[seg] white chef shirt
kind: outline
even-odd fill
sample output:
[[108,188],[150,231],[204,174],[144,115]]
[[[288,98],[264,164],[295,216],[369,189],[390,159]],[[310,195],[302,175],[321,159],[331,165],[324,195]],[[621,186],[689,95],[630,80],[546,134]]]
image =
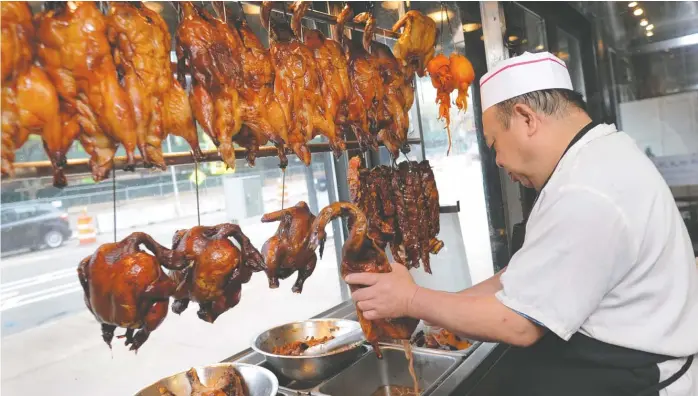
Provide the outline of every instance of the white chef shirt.
[[[654,165],[627,134],[616,131],[615,126],[601,124],[592,129],[564,155],[533,208],[526,226],[526,237],[523,246],[512,258],[507,269],[501,277],[502,289],[496,296],[504,305],[535,320],[566,341],[577,332],[607,343],[637,350],[677,357],[683,357],[698,353],[698,272],[688,233],[668,186]],[[688,381],[698,385],[698,378]]]

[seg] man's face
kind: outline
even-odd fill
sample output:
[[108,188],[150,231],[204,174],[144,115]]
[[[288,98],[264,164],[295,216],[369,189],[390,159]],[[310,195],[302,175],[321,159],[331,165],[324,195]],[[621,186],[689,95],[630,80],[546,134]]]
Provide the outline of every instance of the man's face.
[[527,187],[534,187],[527,174],[526,149],[528,145],[530,135],[529,126],[522,117],[517,116],[516,114],[512,115],[508,130],[498,116],[499,109],[494,105],[485,111],[483,115],[483,124],[484,134],[488,147],[493,151],[498,166],[505,169],[509,176],[514,182],[518,182]]

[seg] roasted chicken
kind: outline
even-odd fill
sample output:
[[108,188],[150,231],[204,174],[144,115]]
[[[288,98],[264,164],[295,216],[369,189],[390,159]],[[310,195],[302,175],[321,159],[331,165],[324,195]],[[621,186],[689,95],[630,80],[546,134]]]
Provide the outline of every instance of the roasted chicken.
[[426,66],[434,56],[437,34],[436,23],[429,17],[416,10],[410,10],[397,21],[391,29],[396,32],[404,28],[393,48],[394,55],[399,60],[406,69],[409,76],[416,72],[419,77],[425,77]]
[[170,34],[165,21],[159,14],[136,2],[116,2],[111,5],[108,15],[108,29],[109,39],[113,47],[113,56],[130,99],[135,117],[138,143],[146,167],[154,166],[164,170],[165,166],[161,145],[168,132],[182,136],[190,145],[196,158],[201,159],[202,155],[192,114],[185,91],[175,80],[170,68],[170,51],[171,45]]
[[[117,243],[108,243],[99,247],[93,255],[87,257],[81,261],[77,270],[80,283],[83,289],[86,306],[101,324],[103,339],[110,348],[116,326],[126,328],[125,343],[132,350],[137,351],[166,317],[170,297],[174,294],[176,286],[163,270],[161,265],[171,269],[178,269],[169,265],[171,252],[157,243],[148,234],[136,232]],[[140,246],[144,246],[155,255],[142,250]]]
[[260,219],[264,223],[280,221],[279,225],[275,235],[265,242],[262,248],[262,253],[265,259],[266,271],[270,288],[279,288],[279,279],[286,279],[297,271],[298,277],[292,289],[296,293],[302,292],[304,282],[313,272],[316,266],[317,258],[314,250],[309,248],[309,240],[312,223],[316,219],[305,202],[301,201],[293,207],[266,214]]
[[66,179],[61,168],[66,162],[65,156],[78,132],[78,128],[62,128],[58,97],[55,87],[41,68],[32,64],[35,51],[34,43],[35,35],[31,11],[27,2],[0,2],[2,23],[2,158],[2,174],[11,176],[14,172],[12,164],[15,158],[15,151],[23,145],[31,132],[42,136],[44,147],[54,169],[54,186],[61,187],[66,186]]
[[[252,273],[265,270],[264,263],[261,255],[237,225],[226,223],[211,227],[197,226],[190,229],[177,231],[173,239],[173,246],[170,266],[182,268],[191,263],[186,269],[174,272],[170,275],[177,285],[172,311],[179,314],[186,309],[190,300],[199,303],[198,318],[213,324],[218,316],[239,303],[242,285],[250,280]],[[239,249],[227,238],[232,237],[239,243]]]
[[[339,216],[348,216],[352,223],[350,233],[342,248],[341,276],[345,277],[349,274],[362,272],[385,273],[393,271],[384,252],[367,234],[368,227],[366,218],[362,211],[354,205],[344,202],[336,202],[323,209],[313,223],[309,246],[313,250],[319,246],[321,257],[323,252],[326,237],[325,228],[330,221]],[[357,309],[358,318],[366,338],[371,344],[378,357],[382,357],[379,345],[379,341],[404,340],[409,340],[419,321],[411,318],[386,319],[369,321],[364,318],[361,310]],[[361,287],[352,285],[351,288],[352,292]]]
[[77,120],[82,128],[80,140],[91,158],[90,163],[94,179],[98,181],[107,177],[117,144],[121,143],[125,149],[127,159],[125,169],[132,171],[135,167],[135,151],[137,143],[136,124],[128,95],[120,86],[107,35],[107,21],[94,2],[78,2],[70,3],[54,2],[51,9],[38,16],[38,57],[43,67],[56,87],[61,100],[61,109],[66,120]]
[[435,56],[427,65],[427,70],[431,78],[432,84],[437,90],[437,94],[436,101],[439,105],[439,118],[445,121],[448,137],[448,147],[447,154],[451,152],[452,141],[450,127],[450,108],[451,104],[450,95],[455,89],[458,89],[458,96],[456,102],[457,107],[461,110],[467,110],[467,90],[474,80],[474,69],[468,59],[461,55],[452,52],[449,58],[442,54]]
[[[281,106],[288,126],[288,143],[296,154],[306,165],[310,164],[311,154],[307,144],[316,134],[321,134],[328,138],[330,146],[336,157],[340,156],[345,147],[344,141],[337,135],[335,121],[326,110],[322,96],[317,94],[321,91],[321,77],[313,53],[293,32],[288,24],[284,22],[271,22],[271,16],[272,2],[266,1],[262,4],[261,17],[263,26],[270,31],[270,50],[272,62],[275,72],[274,91]],[[299,21],[299,14],[295,12],[293,21]]]

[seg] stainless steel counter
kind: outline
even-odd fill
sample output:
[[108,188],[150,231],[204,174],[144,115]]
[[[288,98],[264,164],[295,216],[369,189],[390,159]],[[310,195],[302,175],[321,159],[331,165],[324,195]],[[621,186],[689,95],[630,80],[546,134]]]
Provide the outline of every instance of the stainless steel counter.
[[[491,361],[488,357],[492,357],[495,350],[498,344],[490,343],[480,343],[467,355],[461,356],[456,366],[446,374],[429,394],[436,396],[442,396],[458,394],[464,394],[463,387],[467,379],[473,380],[472,376],[475,372],[486,360]],[[353,302],[347,301],[324,312],[313,318],[336,318],[357,320]],[[225,362],[236,361],[253,364],[262,364],[265,360],[263,356],[255,352],[251,349],[247,349],[223,361]],[[307,394],[309,393],[295,392],[293,394]]]

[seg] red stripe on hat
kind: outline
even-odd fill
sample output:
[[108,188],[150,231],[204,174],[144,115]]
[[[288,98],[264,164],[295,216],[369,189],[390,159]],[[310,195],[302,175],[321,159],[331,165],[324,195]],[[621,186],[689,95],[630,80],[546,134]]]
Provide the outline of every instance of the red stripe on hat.
[[500,73],[505,70],[518,66],[547,61],[551,61],[565,68],[567,68],[565,64],[558,61],[552,58],[543,58],[545,59],[534,60],[517,63],[512,64],[504,67],[491,75],[485,80],[480,83],[481,87],[487,82]]

